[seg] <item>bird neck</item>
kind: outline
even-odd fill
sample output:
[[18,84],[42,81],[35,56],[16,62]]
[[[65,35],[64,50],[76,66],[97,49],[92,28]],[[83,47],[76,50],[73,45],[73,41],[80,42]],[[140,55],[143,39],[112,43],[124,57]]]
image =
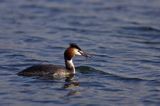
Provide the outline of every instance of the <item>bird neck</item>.
[[71,74],[75,74],[75,67],[73,63],[72,59],[70,60],[65,60],[65,64],[66,68],[69,72]]

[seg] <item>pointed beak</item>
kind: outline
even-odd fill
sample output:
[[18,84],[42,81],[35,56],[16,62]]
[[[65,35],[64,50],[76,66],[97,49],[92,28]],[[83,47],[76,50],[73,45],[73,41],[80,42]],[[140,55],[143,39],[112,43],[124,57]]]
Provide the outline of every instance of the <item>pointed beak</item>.
[[89,57],[89,53],[88,55],[87,53],[80,50],[79,52],[82,56],[87,57]]

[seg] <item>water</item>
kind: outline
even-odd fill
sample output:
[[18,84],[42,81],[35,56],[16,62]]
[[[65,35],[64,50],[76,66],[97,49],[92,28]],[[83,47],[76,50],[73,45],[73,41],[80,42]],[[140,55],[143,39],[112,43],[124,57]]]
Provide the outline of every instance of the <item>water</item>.
[[[108,0],[72,0],[68,1],[64,0],[0,0],[0,83],[0,106],[31,106],[35,105],[44,106],[63,106],[103,106],[105,105],[110,106],[159,106],[160,102],[160,32],[160,0],[122,0],[118,1]],[[16,73],[31,65],[41,63],[51,63],[63,65],[63,52],[70,42],[76,42],[81,48],[95,55],[86,61],[85,58],[78,57],[73,60],[77,67],[75,79],[75,84],[69,85],[63,80],[50,80],[35,78],[21,77],[16,75]]]

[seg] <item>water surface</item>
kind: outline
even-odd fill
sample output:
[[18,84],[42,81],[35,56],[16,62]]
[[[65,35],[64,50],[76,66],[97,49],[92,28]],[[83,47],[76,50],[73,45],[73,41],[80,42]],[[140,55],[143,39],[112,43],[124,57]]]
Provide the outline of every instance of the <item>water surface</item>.
[[[71,1],[61,0],[1,0],[0,3],[0,70],[0,106],[31,106],[35,105],[44,106],[63,106],[105,106],[158,106],[160,103],[160,26],[160,0],[145,0],[141,1],[137,0],[123,0],[117,1],[107,0],[69,0]],[[63,52],[70,42],[75,42],[83,49],[93,54],[92,58],[86,61],[85,58],[78,57],[74,58],[74,64],[78,67],[74,82],[70,85],[64,80],[50,80],[35,78],[21,77],[16,75],[16,73],[31,65],[42,63],[64,64],[63,56]]]

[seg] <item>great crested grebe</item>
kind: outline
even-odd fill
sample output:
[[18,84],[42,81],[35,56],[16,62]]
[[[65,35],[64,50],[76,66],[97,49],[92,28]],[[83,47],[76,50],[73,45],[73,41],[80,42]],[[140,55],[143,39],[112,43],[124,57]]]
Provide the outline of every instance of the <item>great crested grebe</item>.
[[77,55],[79,55],[87,57],[89,56],[84,52],[83,52],[79,46],[74,43],[71,43],[69,47],[66,49],[64,53],[65,67],[58,65],[48,64],[44,64],[34,65],[26,69],[25,69],[18,73],[18,75],[25,76],[44,76],[56,78],[61,78],[66,77],[70,75],[74,75],[75,73],[75,67],[73,63],[72,58]]

